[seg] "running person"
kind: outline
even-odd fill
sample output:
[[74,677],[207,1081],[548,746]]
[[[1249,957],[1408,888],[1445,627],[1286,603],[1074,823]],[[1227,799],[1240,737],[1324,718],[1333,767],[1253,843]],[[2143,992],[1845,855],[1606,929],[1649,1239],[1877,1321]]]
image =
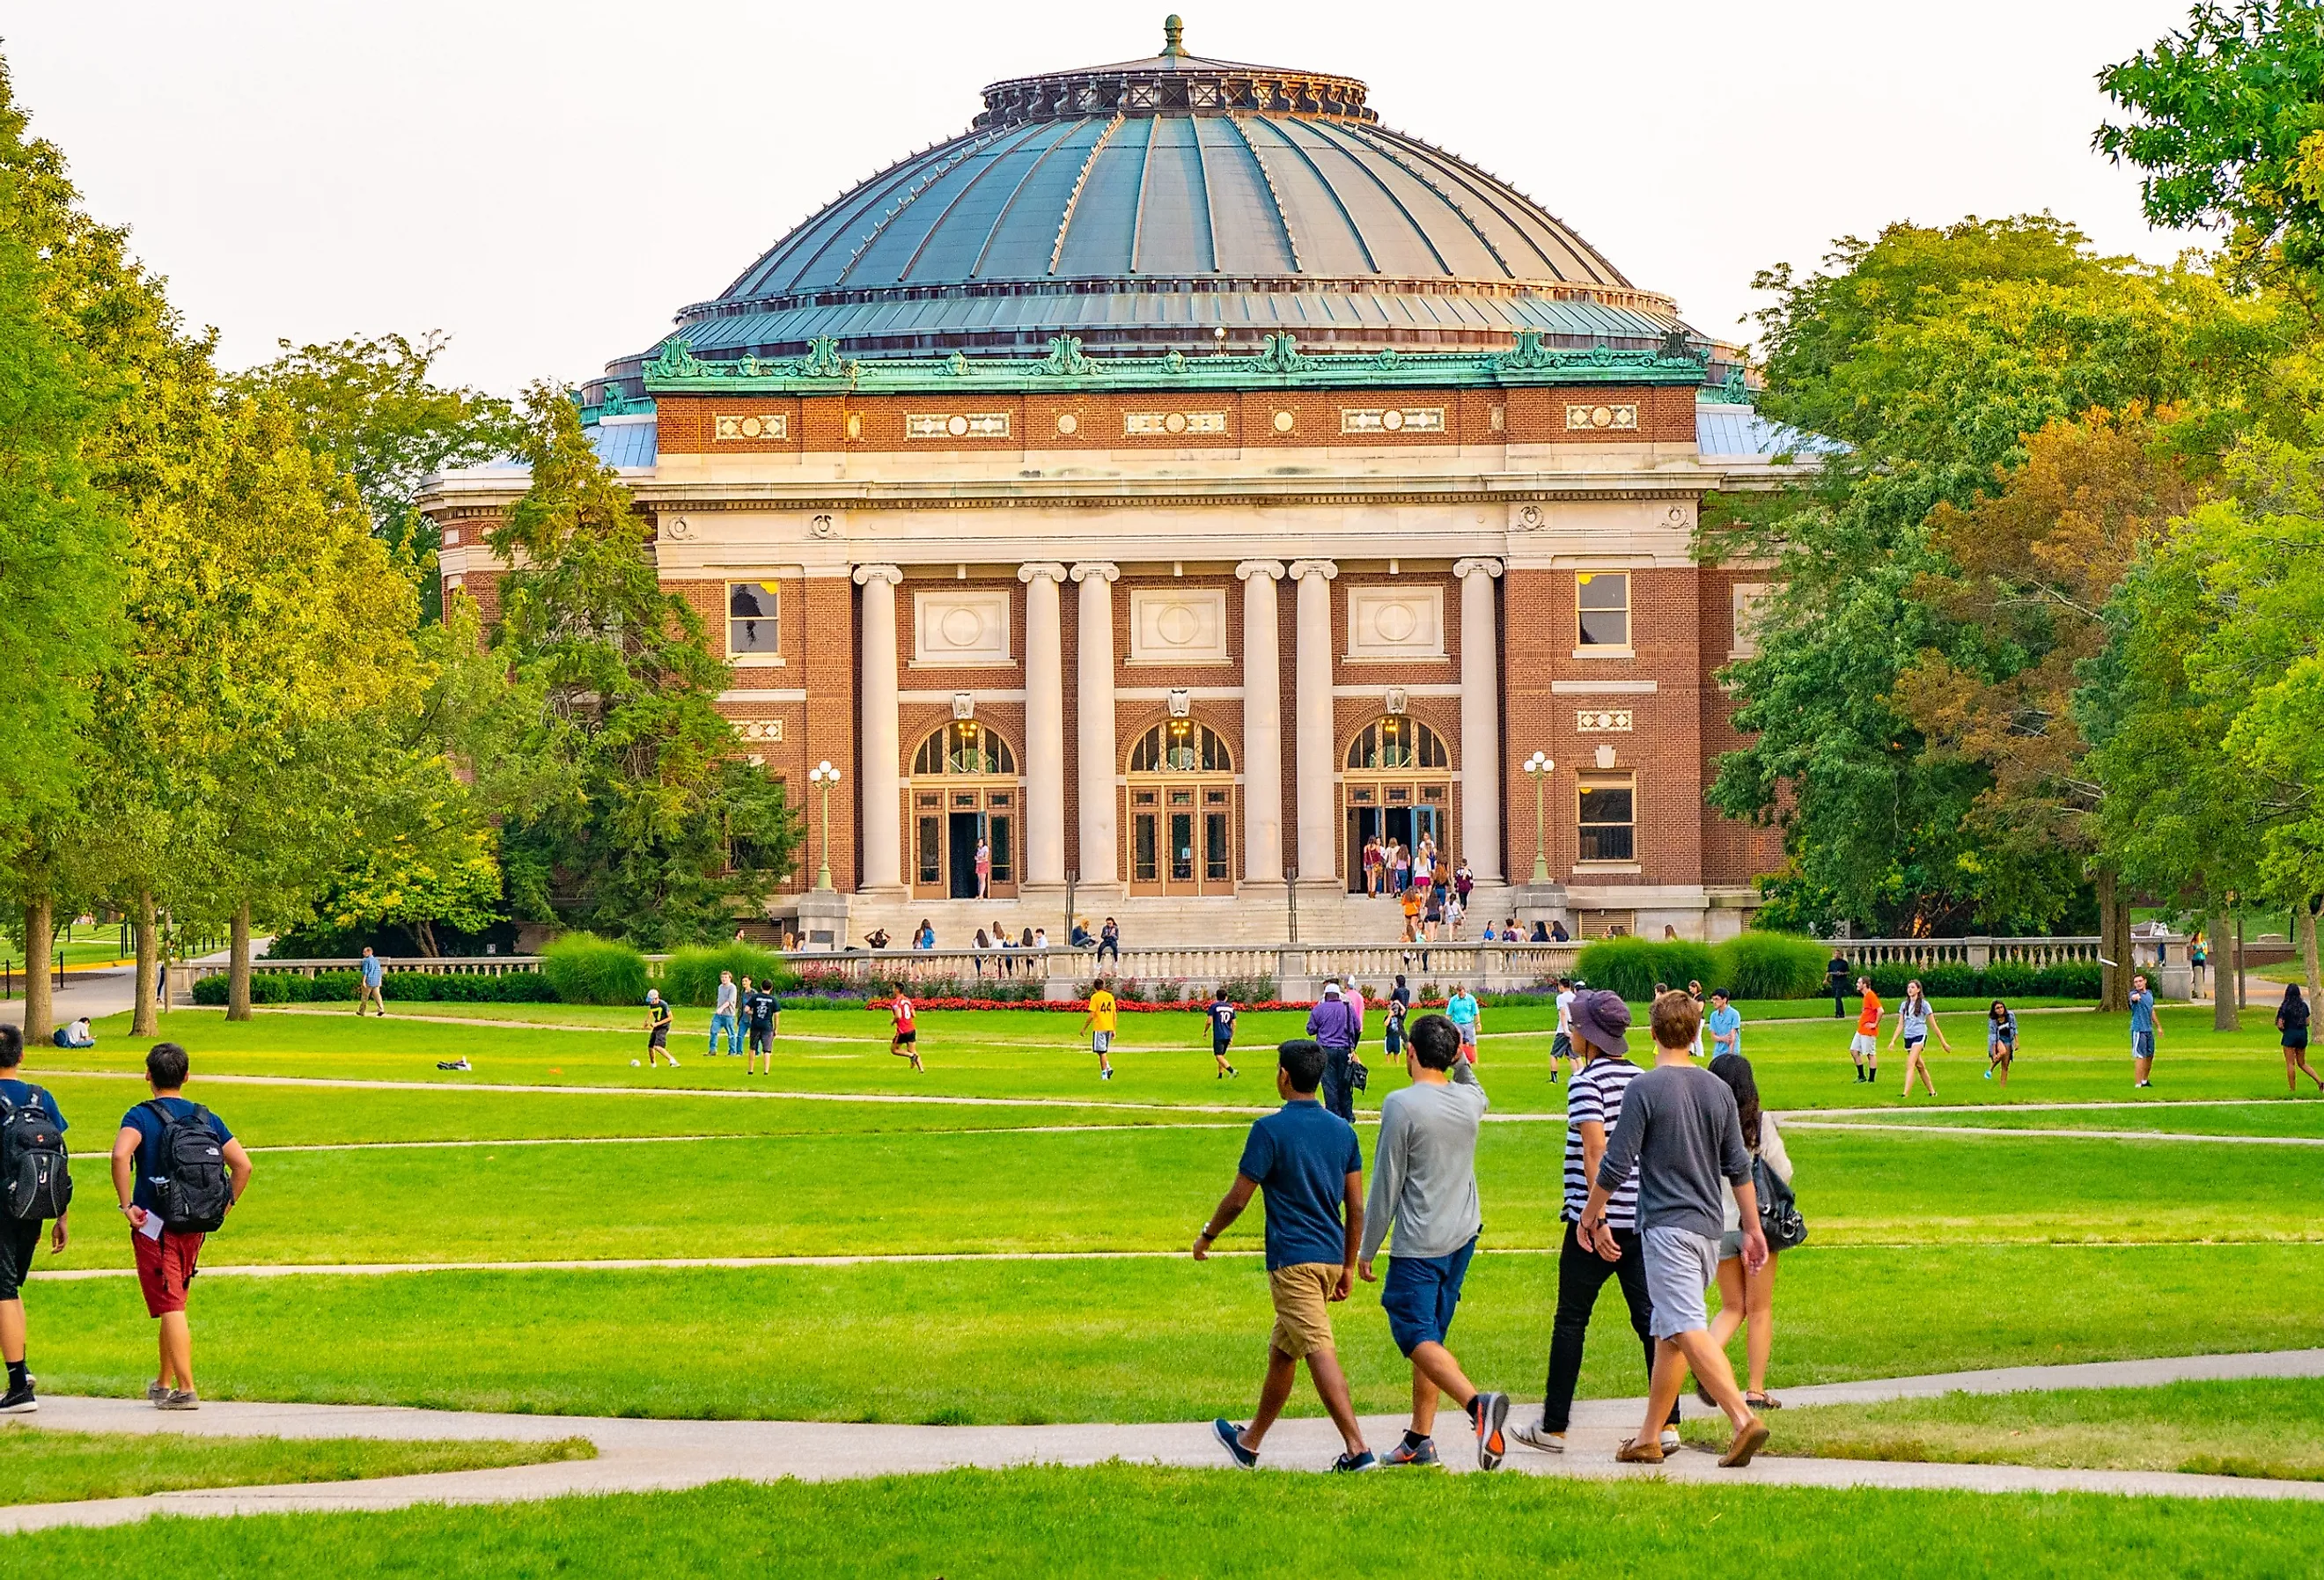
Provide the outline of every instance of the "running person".
[[[1877,1065],[1879,1048],[1878,1032],[1882,1006],[1868,976],[1858,976],[1856,985],[1861,996],[1861,1007],[1850,1047],[1858,1083],[1877,1083]],[[1838,987],[1835,984],[1836,1003]]]
[[2006,1090],[2018,1039],[2018,1020],[2001,999],[1996,999],[1989,1007],[1987,1022],[1988,1064],[1986,1078],[1991,1079],[1997,1069]]
[[1949,1055],[1950,1051],[1949,1041],[1936,1021],[1936,1015],[1923,992],[1920,980],[1910,980],[1890,1041],[1892,1049],[1901,1038],[1906,1055],[1906,1077],[1903,1095],[1909,1099],[1917,1072],[1932,1097],[1938,1095],[1922,1049],[1932,1033]]
[[1090,1033],[1092,1048],[1098,1059],[1101,1079],[1111,1080],[1113,1075],[1109,1056],[1118,1021],[1118,1006],[1116,997],[1109,989],[1107,978],[1100,977],[1096,983],[1089,999],[1083,1028]]
[[670,1067],[678,1067],[678,1061],[668,1050],[668,1041],[672,1021],[672,1012],[669,1005],[655,989],[650,989],[647,997],[647,1014],[645,1026],[649,1033],[646,1064],[649,1068],[656,1067],[657,1056],[667,1058]]
[[2298,984],[2288,984],[2275,1020],[2284,1058],[2288,1093],[2297,1091],[2295,1071],[2307,1074],[2320,1090],[2324,1090],[2324,1077],[2318,1076],[2308,1063],[2306,1054],[2309,1039],[2310,1010]]
[[893,1026],[890,1052],[894,1056],[908,1058],[913,1069],[921,1071],[924,1067],[917,1049],[917,1032],[914,1007],[907,993],[899,990],[890,1002]]
[[2132,993],[2129,996],[2130,1030],[2136,1089],[2151,1087],[2151,1073],[2159,1035],[2154,997],[2144,974],[2134,975]]
[[1222,984],[1217,989],[1208,1014],[1217,1079],[1231,1078],[1239,1073],[1228,1058],[1234,1036],[1235,1023],[1238,1011]]

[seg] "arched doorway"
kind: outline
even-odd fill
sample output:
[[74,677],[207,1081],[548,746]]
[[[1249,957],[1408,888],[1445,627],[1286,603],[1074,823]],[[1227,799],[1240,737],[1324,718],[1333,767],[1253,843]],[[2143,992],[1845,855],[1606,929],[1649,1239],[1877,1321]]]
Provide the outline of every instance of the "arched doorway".
[[1428,726],[1403,715],[1387,715],[1364,726],[1352,737],[1345,755],[1342,786],[1347,831],[1346,867],[1350,892],[1365,892],[1368,882],[1361,855],[1369,839],[1395,840],[1415,852],[1424,837],[1431,841],[1441,858],[1450,855],[1450,757],[1442,738]]
[[1212,728],[1182,716],[1154,726],[1137,741],[1130,755],[1125,790],[1130,851],[1130,892],[1135,894],[1215,895],[1232,893],[1235,880],[1234,841],[1235,784],[1231,757],[1223,741]]
[[988,897],[1013,897],[1017,892],[1016,855],[1022,789],[1014,752],[1007,741],[973,718],[956,719],[927,736],[917,749],[906,793],[912,812],[914,896],[926,899],[977,899],[979,847],[989,854]]

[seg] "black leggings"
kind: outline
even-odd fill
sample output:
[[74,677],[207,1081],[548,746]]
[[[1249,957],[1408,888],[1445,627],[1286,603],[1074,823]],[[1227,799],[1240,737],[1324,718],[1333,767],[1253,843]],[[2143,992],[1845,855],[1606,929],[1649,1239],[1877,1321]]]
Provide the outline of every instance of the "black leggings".
[[[1614,1231],[1620,1252],[1619,1261],[1610,1262],[1580,1244],[1575,1224],[1567,1222],[1558,1262],[1559,1293],[1554,1320],[1544,1409],[1545,1430],[1556,1434],[1566,1431],[1583,1357],[1585,1335],[1594,1306],[1607,1279],[1618,1278],[1635,1333],[1642,1344],[1646,1370],[1651,1380],[1656,1345],[1650,1331],[1651,1303],[1643,1266],[1642,1242],[1635,1231]],[[1668,1420],[1675,1428],[1681,1416],[1674,1401]]]

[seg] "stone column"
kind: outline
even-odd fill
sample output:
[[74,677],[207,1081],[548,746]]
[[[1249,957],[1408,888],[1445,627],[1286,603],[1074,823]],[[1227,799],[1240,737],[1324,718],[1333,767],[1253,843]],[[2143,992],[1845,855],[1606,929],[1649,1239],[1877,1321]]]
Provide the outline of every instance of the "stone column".
[[1236,566],[1236,575],[1243,583],[1243,759],[1245,842],[1242,876],[1250,882],[1280,882],[1283,873],[1280,690],[1277,582],[1286,573],[1282,561],[1249,559]]
[[1336,735],[1332,689],[1333,658],[1330,583],[1337,575],[1336,564],[1324,559],[1292,561],[1287,570],[1297,585],[1295,688],[1298,874],[1301,880],[1320,885],[1336,877],[1340,838],[1335,814],[1333,760]]
[[1111,586],[1119,577],[1118,566],[1105,562],[1080,562],[1069,573],[1079,585],[1076,721],[1079,776],[1078,790],[1079,883],[1110,885],[1117,882],[1116,735],[1114,699],[1115,649]]
[[1499,688],[1499,657],[1493,582],[1504,570],[1499,559],[1471,558],[1457,560],[1452,568],[1462,585],[1461,647],[1461,728],[1462,829],[1457,854],[1468,861],[1478,882],[1497,882],[1503,877],[1501,815],[1504,790],[1500,772]]
[[900,889],[903,870],[895,590],[903,576],[895,565],[866,564],[855,567],[853,578],[862,587],[861,612],[862,653],[858,680],[861,714],[859,791],[862,846],[859,864],[860,889]]
[[1024,836],[1026,882],[1042,886],[1065,882],[1065,757],[1060,585],[1066,577],[1065,566],[1052,561],[1023,564],[1018,575],[1026,587],[1026,749],[1027,801]]

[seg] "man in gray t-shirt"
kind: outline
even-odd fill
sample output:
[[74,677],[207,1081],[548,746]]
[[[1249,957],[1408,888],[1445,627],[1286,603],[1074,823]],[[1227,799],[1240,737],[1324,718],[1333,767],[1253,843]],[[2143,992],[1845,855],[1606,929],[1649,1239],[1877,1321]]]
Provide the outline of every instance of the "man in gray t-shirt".
[[1504,1456],[1508,1395],[1476,1390],[1445,1344],[1482,1222],[1473,1168],[1477,1138],[1489,1103],[1465,1058],[1456,1027],[1443,1015],[1429,1014],[1416,1021],[1406,1045],[1406,1068],[1413,1084],[1385,1097],[1358,1271],[1370,1283],[1374,1259],[1392,1229],[1394,1247],[1382,1299],[1393,1337],[1414,1368],[1414,1407],[1410,1428],[1382,1462],[1388,1465],[1439,1464],[1432,1436],[1439,1392],[1449,1394],[1470,1418],[1480,1469],[1496,1469]]
[[1577,1230],[1586,1247],[1609,1234],[1607,1211],[1612,1195],[1637,1168],[1639,1226],[1656,1349],[1645,1427],[1616,1456],[1623,1463],[1662,1463],[1659,1431],[1690,1371],[1735,1424],[1736,1433],[1721,1465],[1746,1465],[1768,1436],[1766,1425],[1744,1404],[1724,1351],[1710,1339],[1703,1292],[1715,1279],[1723,1217],[1722,1179],[1731,1186],[1739,1208],[1745,1268],[1756,1273],[1767,1260],[1751,1171],[1733,1095],[1723,1081],[1691,1061],[1702,1008],[1683,991],[1661,994],[1651,1011],[1657,1063],[1629,1084]]

